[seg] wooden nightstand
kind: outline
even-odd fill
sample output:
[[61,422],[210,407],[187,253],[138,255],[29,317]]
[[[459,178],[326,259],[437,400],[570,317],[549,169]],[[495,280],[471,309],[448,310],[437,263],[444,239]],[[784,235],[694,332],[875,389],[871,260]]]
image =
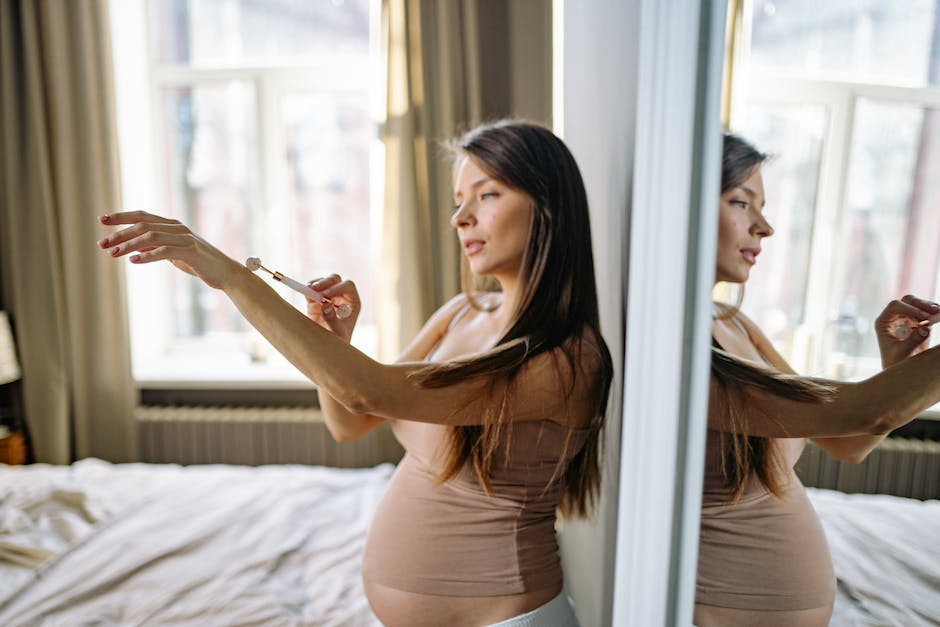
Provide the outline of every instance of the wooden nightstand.
[[4,437],[0,437],[0,463],[13,465],[24,464],[26,460],[26,449],[25,440],[23,434],[19,432],[11,432]]

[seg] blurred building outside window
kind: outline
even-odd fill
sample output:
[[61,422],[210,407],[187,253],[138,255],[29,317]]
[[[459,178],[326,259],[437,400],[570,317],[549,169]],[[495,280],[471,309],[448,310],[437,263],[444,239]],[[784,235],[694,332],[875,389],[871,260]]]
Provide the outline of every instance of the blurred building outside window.
[[877,0],[836,0],[820,3],[803,0],[753,0],[744,3],[745,47],[735,64],[731,127],[774,156],[764,169],[768,217],[775,230],[749,280],[743,308],[764,329],[800,373],[855,380],[869,376],[881,368],[873,322],[888,300],[911,293],[935,300],[940,299],[940,138],[940,0],[908,0],[888,3]]
[[[365,304],[352,343],[373,355],[377,344],[373,294],[379,249],[382,149],[377,129],[383,115],[384,80],[377,37],[380,6],[377,0],[124,0],[111,4],[113,44],[125,209],[140,209],[177,218],[235,259],[260,256],[265,266],[304,281],[336,272],[355,281]],[[134,375],[142,384],[231,383],[253,382],[273,387],[307,385],[307,380],[247,324],[225,296],[191,277],[159,264],[127,267]],[[275,290],[302,309],[304,298],[275,283]]]

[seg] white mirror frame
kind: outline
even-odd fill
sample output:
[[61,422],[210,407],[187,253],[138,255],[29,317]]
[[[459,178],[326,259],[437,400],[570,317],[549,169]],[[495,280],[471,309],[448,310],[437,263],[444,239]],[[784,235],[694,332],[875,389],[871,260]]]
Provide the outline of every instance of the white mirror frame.
[[580,0],[556,4],[555,19],[562,18],[561,68],[555,68],[562,120],[555,120],[582,168],[591,204],[603,330],[616,359],[623,359],[612,399],[611,423],[607,458],[614,468],[614,481],[604,489],[600,515],[588,534],[576,526],[562,531],[567,584],[583,624],[644,625],[691,625],[694,600],[710,362],[711,292],[714,277],[721,148],[719,110],[726,4],[722,1],[694,3],[681,0]]

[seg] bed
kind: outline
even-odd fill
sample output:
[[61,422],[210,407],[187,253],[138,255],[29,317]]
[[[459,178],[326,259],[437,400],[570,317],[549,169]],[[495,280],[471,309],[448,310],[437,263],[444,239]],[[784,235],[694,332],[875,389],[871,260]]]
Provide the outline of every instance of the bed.
[[0,625],[248,625],[281,626],[310,625],[368,627],[378,625],[362,593],[360,558],[369,522],[394,467],[388,464],[357,470],[307,466],[192,466],[133,464],[113,465],[97,459],[86,459],[65,467],[48,466],[0,467]]
[[[359,561],[370,519],[394,467],[388,464],[357,470],[304,466],[190,466],[143,464],[113,464],[90,458],[68,466],[0,467],[0,626],[149,625],[316,625],[352,627],[379,625],[362,594]],[[839,582],[832,626],[851,627],[940,625],[940,501],[924,501],[877,495],[848,495],[830,490],[808,489],[826,530]]]
[[940,500],[923,501],[893,496],[872,494],[846,494],[838,491],[806,488],[823,524],[837,577],[837,594],[831,625],[837,627],[922,627],[940,625]]

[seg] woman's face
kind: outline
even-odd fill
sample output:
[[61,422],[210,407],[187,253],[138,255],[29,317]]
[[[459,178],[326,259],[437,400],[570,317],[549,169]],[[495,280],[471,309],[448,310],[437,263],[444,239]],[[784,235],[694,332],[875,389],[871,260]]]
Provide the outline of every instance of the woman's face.
[[450,222],[457,231],[463,253],[467,257],[471,271],[478,275],[491,275],[498,279],[517,277],[519,272],[530,235],[530,229],[534,202],[529,195],[492,178],[481,168],[472,157],[466,157],[460,164],[456,172],[454,195],[456,208]]
[[720,197],[716,276],[716,282],[721,281],[740,283],[745,282],[761,250],[761,240],[773,234],[773,229],[764,217],[762,212],[765,202],[761,173],[759,168],[755,168],[753,174],[742,183],[723,192]]

